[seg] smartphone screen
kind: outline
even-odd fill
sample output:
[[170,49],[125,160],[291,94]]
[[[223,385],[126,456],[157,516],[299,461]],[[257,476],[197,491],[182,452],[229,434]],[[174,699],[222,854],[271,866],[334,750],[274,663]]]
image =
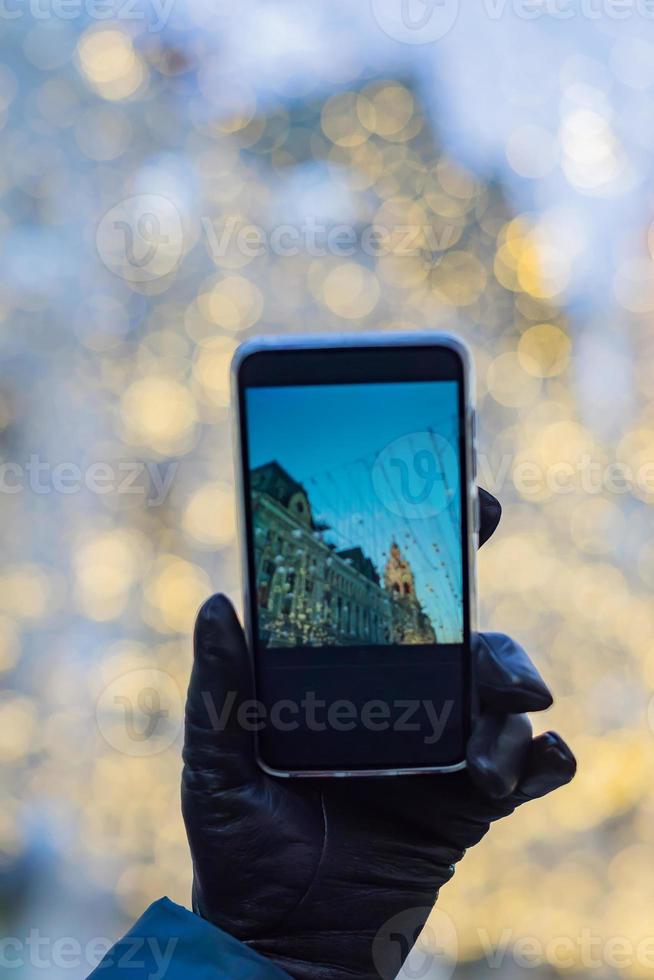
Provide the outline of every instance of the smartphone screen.
[[469,590],[464,368],[458,352],[432,345],[426,350],[387,348],[259,351],[244,358],[239,370],[240,423],[248,579],[249,622],[258,697],[263,707],[258,735],[259,756],[266,767],[281,772],[361,771],[448,767],[462,761],[469,717]]

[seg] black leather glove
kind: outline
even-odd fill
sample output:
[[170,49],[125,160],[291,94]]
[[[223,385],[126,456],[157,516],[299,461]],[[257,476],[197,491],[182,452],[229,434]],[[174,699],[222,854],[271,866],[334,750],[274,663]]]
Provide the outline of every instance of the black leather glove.
[[[219,594],[208,600],[199,613],[195,634],[195,659],[187,698],[182,793],[182,807],[193,860],[193,908],[198,914],[249,944],[299,980],[348,978],[393,978],[409,948],[393,944],[372,943],[385,921],[408,909],[415,910],[411,938],[420,930],[442,884],[451,877],[465,850],[482,839],[492,822],[511,813],[519,804],[544,795],[569,781],[575,773],[575,758],[560,737],[551,731],[532,740],[531,725],[524,712],[548,708],[553,698],[522,647],[503,634],[480,634],[475,647],[477,681],[482,709],[468,745],[468,768],[452,774],[367,779],[281,780],[264,774],[254,760],[252,734],[236,724],[237,705],[254,697],[243,631],[228,600]],[[499,519],[499,502],[481,491],[481,542],[491,535]],[[225,703],[233,705],[225,727],[215,724]]]

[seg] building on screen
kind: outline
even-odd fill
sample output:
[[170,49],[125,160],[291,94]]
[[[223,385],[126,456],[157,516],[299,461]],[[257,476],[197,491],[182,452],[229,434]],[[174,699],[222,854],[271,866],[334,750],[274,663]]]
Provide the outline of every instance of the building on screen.
[[437,638],[432,624],[417,598],[413,573],[396,542],[392,542],[383,582],[371,559],[358,546],[340,550],[324,539],[329,526],[315,520],[307,492],[279,463],[273,461],[250,471],[250,482],[259,629],[261,640],[269,646],[373,645],[435,643]]

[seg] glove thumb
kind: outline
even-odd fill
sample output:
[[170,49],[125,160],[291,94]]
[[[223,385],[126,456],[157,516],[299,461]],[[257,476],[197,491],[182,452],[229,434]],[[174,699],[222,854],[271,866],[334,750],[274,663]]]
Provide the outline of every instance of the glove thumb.
[[245,710],[253,697],[252,673],[244,634],[232,605],[225,596],[218,594],[207,600],[198,613],[194,635],[194,661],[186,700],[184,749],[185,781],[192,780],[194,774],[203,778],[210,774],[213,788],[223,789],[251,782],[258,771],[255,762],[253,715]]

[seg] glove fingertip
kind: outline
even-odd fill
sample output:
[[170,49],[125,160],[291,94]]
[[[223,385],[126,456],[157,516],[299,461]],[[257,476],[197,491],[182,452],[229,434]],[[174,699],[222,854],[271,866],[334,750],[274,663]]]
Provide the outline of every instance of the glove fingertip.
[[547,689],[542,691],[521,683],[516,677],[510,689],[503,685],[495,687],[491,685],[485,685],[483,689],[483,702],[497,711],[509,713],[536,712],[546,710],[553,705],[553,697]]
[[498,799],[506,797],[515,791],[525,764],[532,738],[532,728],[528,717],[523,714],[484,714],[478,720],[468,745],[467,758],[467,766],[471,777],[476,786],[488,797]]
[[233,605],[229,599],[222,593],[216,593],[206,600],[199,609],[195,622],[194,636],[196,651],[205,652],[215,647],[217,640],[222,641],[220,645],[238,643],[242,638],[242,629]]
[[222,593],[215,593],[203,602],[198,611],[196,619],[196,627],[215,624],[216,620],[221,619],[227,615],[235,615],[233,606],[230,600]]
[[567,784],[574,778],[577,768],[577,761],[571,749],[558,733],[549,730],[533,740],[523,774],[516,791],[520,802],[541,797]]
[[527,712],[545,710],[553,704],[552,694],[535,666],[523,648],[510,637],[501,633],[477,633],[476,642],[477,658],[476,662],[478,686],[482,702],[493,710],[501,712]]
[[479,543],[479,548],[490,538],[495,531],[500,521],[502,513],[502,508],[498,499],[493,495],[481,487],[478,487],[478,492],[480,512]]
[[467,768],[474,783],[484,794],[492,799],[501,799],[511,794],[516,789],[516,782],[514,778],[508,779],[493,766],[488,758],[478,756],[473,758],[468,757]]

